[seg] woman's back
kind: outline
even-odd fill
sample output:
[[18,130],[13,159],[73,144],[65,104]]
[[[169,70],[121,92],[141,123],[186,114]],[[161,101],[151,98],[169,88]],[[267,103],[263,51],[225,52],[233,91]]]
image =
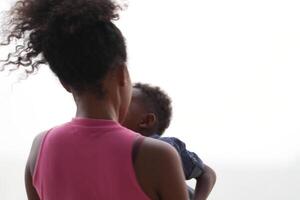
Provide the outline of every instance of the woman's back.
[[[147,199],[141,189],[152,199],[173,200],[181,200],[186,199],[187,195],[185,188],[183,173],[178,155],[173,148],[164,143],[149,139],[145,139],[138,150],[133,168],[131,153],[135,134],[116,124],[123,121],[126,115],[130,101],[132,88],[130,76],[127,67],[127,54],[125,40],[122,33],[112,21],[118,18],[120,6],[113,0],[19,0],[12,9],[9,22],[11,26],[6,44],[19,40],[24,40],[24,45],[16,45],[16,52],[10,53],[4,65],[13,66],[13,70],[21,68],[28,74],[32,73],[42,64],[47,64],[68,92],[72,93],[76,107],[76,117],[90,118],[73,121],[60,127],[55,128],[45,135],[39,135],[34,141],[30,155],[26,166],[25,177],[27,193],[30,200],[70,200],[82,199],[86,200],[101,199],[107,200],[114,199]],[[95,125],[94,119],[107,119],[111,122],[100,121],[95,120],[102,126]],[[49,97],[49,103],[53,97]],[[39,158],[37,152],[41,152]]]
[[39,155],[37,159],[33,177],[33,183],[41,199],[81,200],[84,199],[111,199],[113,200],[124,199],[136,200],[149,199],[144,193],[137,182],[132,161],[132,151],[133,143],[138,135],[121,126],[117,122],[110,120],[105,120],[81,118],[74,118],[72,121],[61,126],[52,129],[45,135],[40,146]]

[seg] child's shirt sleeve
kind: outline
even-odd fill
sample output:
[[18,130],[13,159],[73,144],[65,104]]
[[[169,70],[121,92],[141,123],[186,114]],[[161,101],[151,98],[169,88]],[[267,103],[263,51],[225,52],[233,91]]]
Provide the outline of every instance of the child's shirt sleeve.
[[156,138],[158,139],[168,143],[174,147],[175,147],[181,158],[183,168],[186,179],[187,180],[199,177],[202,173],[204,168],[204,164],[200,158],[193,152],[188,151],[184,142],[183,142],[177,138],[173,137],[159,137],[161,138]]

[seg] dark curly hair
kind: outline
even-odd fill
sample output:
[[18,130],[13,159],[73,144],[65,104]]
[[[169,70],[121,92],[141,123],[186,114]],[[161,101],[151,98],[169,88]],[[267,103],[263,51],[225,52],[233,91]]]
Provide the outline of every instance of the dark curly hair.
[[138,89],[142,94],[142,100],[144,104],[145,102],[147,109],[148,107],[148,112],[152,112],[156,115],[158,123],[157,124],[157,130],[155,130],[157,133],[162,135],[164,131],[168,128],[171,120],[172,114],[171,98],[159,87],[155,86],[152,86],[148,84],[140,83],[135,83],[133,87],[134,88]]
[[56,74],[60,81],[79,91],[84,91],[101,87],[101,81],[108,71],[115,66],[120,66],[126,63],[127,57],[125,40],[121,32],[111,21],[119,18],[117,12],[122,8],[109,0],[18,0],[10,11],[9,20],[9,33],[5,40],[1,45],[8,45],[16,41],[22,40],[24,45],[16,45],[15,52],[9,53],[6,60],[2,60],[4,68],[8,66],[13,66],[12,71],[21,68],[25,69],[27,75],[36,71],[41,64],[49,64],[52,71]]

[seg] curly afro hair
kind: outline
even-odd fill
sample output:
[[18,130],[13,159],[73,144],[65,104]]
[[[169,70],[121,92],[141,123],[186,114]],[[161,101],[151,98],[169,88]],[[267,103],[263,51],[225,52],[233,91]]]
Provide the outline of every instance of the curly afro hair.
[[156,129],[156,133],[162,135],[164,132],[169,126],[171,120],[172,114],[171,98],[159,87],[155,86],[152,86],[148,84],[140,83],[135,83],[133,87],[134,88],[139,90],[142,94],[142,99],[144,103],[145,103],[147,107],[149,112],[153,112],[156,116],[158,121]]
[[52,70],[62,82],[79,91],[82,90],[92,89],[101,86],[100,82],[109,70],[113,67],[125,64],[127,57],[125,40],[121,32],[111,21],[119,18],[117,12],[122,8],[109,0],[19,0],[12,8],[10,12],[9,27],[9,33],[5,40],[1,45],[8,45],[13,42],[22,40],[24,45],[16,45],[15,52],[9,53],[7,59],[3,61],[4,68],[10,65],[15,70],[21,68],[25,69],[27,75],[37,70],[39,65],[44,64],[48,64]]

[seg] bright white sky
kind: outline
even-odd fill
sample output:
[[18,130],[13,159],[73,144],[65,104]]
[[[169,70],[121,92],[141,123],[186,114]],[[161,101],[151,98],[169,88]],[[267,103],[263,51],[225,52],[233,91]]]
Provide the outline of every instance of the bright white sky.
[[[172,123],[166,135],[178,137],[185,141],[188,147],[199,154],[201,158],[215,168],[219,166],[242,166],[246,165],[256,168],[275,166],[288,167],[295,165],[300,158],[300,56],[300,2],[296,0],[254,0],[250,1],[232,0],[187,0],[183,1],[171,0],[130,0],[128,9],[121,16],[121,20],[117,23],[127,39],[129,56],[128,64],[133,81],[139,81],[161,86],[173,99],[174,114]],[[47,67],[43,66],[37,74],[19,83],[13,84],[15,75],[7,76],[0,74],[0,156],[10,160],[19,159],[25,161],[33,137],[41,131],[68,120],[74,115],[75,111],[71,96],[64,91]],[[0,0],[0,10],[8,9],[10,0]],[[1,58],[5,57],[7,52],[0,51]]]

